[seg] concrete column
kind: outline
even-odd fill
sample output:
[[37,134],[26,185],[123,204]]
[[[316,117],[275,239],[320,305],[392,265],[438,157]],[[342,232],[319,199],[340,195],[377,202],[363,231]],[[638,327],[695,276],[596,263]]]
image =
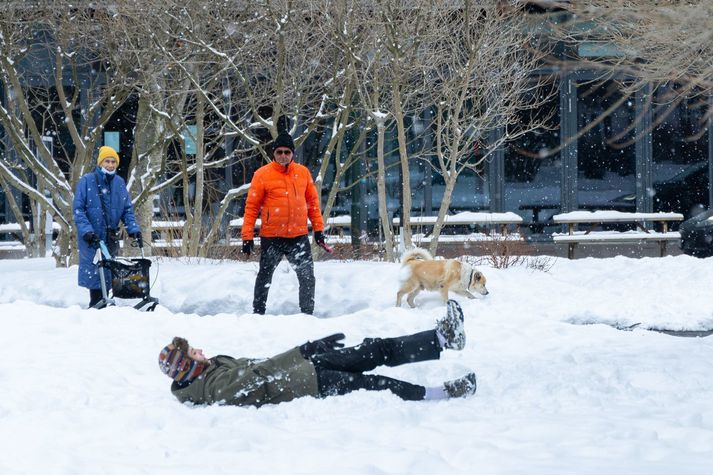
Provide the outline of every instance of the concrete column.
[[653,113],[650,104],[650,98],[652,94],[652,86],[648,84],[636,92],[635,102],[636,120],[635,132],[636,174],[636,208],[637,212],[653,212],[653,164],[652,141],[652,123]]
[[713,92],[710,92],[708,99],[708,152],[709,174],[709,203],[708,208],[713,210]]
[[577,141],[572,139],[576,134],[578,129],[577,104],[577,93],[576,82],[574,73],[566,72],[561,75],[560,84],[560,139],[562,147],[561,154],[562,165],[561,170],[561,212],[575,211],[578,207],[577,185],[578,159]]
[[[503,212],[505,207],[504,202],[504,186],[505,174],[504,167],[505,153],[504,148],[501,144],[493,153],[491,159],[488,164],[488,178],[489,208],[491,212]],[[500,127],[491,133],[489,138],[491,144],[496,144],[505,132],[503,127]]]

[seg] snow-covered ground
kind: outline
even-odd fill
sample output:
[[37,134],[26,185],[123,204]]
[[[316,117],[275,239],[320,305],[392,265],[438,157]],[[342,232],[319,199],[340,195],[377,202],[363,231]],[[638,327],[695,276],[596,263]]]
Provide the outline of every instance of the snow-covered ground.
[[[153,313],[140,313],[125,305],[100,311],[85,309],[88,293],[76,286],[76,269],[55,269],[50,259],[0,261],[0,442],[0,474],[262,474],[679,474],[713,474],[713,338],[681,338],[643,329],[700,330],[713,328],[713,260],[678,257],[557,260],[547,273],[522,267],[503,269],[483,268],[491,295],[479,300],[459,299],[466,313],[467,347],[462,352],[444,351],[441,360],[383,370],[379,372],[432,386],[472,369],[478,373],[478,392],[473,398],[433,402],[404,402],[387,392],[363,392],[322,400],[307,398],[266,408],[194,407],[179,404],[169,392],[170,381],[158,370],[157,353],[175,335],[183,336],[210,355],[268,356],[311,339],[342,330],[351,345],[368,336],[394,336],[429,329],[445,309],[435,293],[421,293],[417,309],[394,308],[399,265],[373,262],[317,262],[317,309],[315,317],[298,314],[296,276],[284,261],[276,273],[265,317],[250,314],[256,263],[161,261],[151,269],[158,272],[152,292],[163,304]],[[615,330],[638,324],[632,331]]]

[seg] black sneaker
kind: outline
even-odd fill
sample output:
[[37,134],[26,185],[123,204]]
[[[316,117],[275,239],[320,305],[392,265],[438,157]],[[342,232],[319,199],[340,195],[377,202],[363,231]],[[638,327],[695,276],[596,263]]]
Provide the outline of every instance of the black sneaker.
[[449,381],[444,383],[444,390],[450,398],[463,398],[475,394],[477,388],[476,377],[476,373],[470,373],[462,377],[451,381]]
[[451,299],[447,303],[447,312],[445,317],[437,321],[436,330],[445,340],[444,347],[448,349],[462,350],[465,346],[466,338],[464,327],[464,318],[462,310],[460,306],[456,301]]

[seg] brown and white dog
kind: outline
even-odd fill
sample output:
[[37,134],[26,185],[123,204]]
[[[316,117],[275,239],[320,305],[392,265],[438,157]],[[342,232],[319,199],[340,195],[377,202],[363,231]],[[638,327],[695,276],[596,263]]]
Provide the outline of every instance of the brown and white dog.
[[471,299],[475,298],[472,292],[487,296],[488,292],[485,286],[486,280],[483,274],[471,265],[454,259],[434,259],[427,250],[416,248],[403,254],[400,278],[401,286],[397,293],[396,305],[401,306],[402,297],[408,293],[407,302],[411,307],[415,307],[414,299],[421,290],[439,291],[445,304],[448,299],[448,292],[452,291],[458,294],[463,295]]

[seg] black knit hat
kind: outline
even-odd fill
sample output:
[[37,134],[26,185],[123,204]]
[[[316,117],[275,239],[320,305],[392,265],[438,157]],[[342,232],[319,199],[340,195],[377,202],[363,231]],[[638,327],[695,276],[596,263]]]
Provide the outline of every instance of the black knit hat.
[[272,145],[272,151],[274,152],[277,148],[282,147],[287,147],[293,152],[295,151],[295,147],[293,139],[289,133],[285,131],[283,131],[278,134]]

